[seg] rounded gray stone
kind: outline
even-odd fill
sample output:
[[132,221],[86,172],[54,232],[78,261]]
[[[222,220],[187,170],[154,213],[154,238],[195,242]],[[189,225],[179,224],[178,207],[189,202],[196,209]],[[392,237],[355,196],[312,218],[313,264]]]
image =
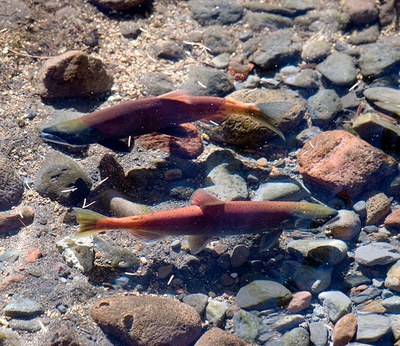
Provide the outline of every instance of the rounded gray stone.
[[281,307],[285,305],[291,300],[292,296],[291,292],[284,286],[276,282],[268,280],[256,280],[247,285],[242,287],[238,292],[236,298],[236,304],[241,308],[252,310],[262,310],[272,308]]
[[323,303],[323,307],[327,312],[329,318],[334,324],[342,317],[351,311],[352,302],[349,297],[348,297],[343,293],[339,291],[327,291],[319,294],[318,297]]
[[398,248],[388,243],[382,242],[375,242],[375,243],[362,246],[356,249],[355,254],[355,261],[359,263],[367,266],[382,265],[386,265],[394,262],[400,259],[400,254]]
[[400,313],[400,296],[398,296],[397,295],[385,299],[381,302],[383,306],[388,312],[392,313],[396,313],[396,314]]
[[284,340],[284,345],[287,346],[308,346],[310,342],[310,339],[308,331],[303,328],[299,327],[298,327],[284,334],[283,338]]
[[89,177],[74,160],[67,156],[59,153],[54,153],[53,155],[49,156],[43,164],[36,179],[35,186],[36,191],[43,196],[48,197],[61,203],[67,205],[75,205],[84,199],[90,191],[92,183]]
[[315,262],[319,264],[335,265],[341,262],[347,255],[348,247],[343,241],[334,239],[301,239],[291,241],[287,246],[289,253],[294,256],[298,258],[302,258],[310,260]]
[[254,201],[270,201],[274,200],[287,201],[300,201],[303,199],[308,197],[309,195],[300,185],[294,182],[289,180],[283,181],[271,181],[261,185],[255,192]]
[[193,307],[198,312],[200,316],[202,316],[206,308],[208,301],[208,296],[204,294],[200,293],[195,293],[184,297],[182,301],[186,304],[187,304]]
[[334,122],[335,116],[342,108],[342,103],[340,98],[337,94],[333,89],[322,89],[308,99],[307,103],[312,121],[313,125],[318,126],[324,128],[330,126]]
[[235,88],[232,80],[230,76],[224,72],[213,68],[201,66],[195,66],[190,69],[188,74],[188,78],[187,82],[183,84],[182,89],[188,92],[193,95],[200,96],[216,96],[223,97],[234,91]]
[[310,41],[305,43],[302,49],[301,58],[305,61],[310,63],[315,62],[317,62],[327,57],[331,49],[331,45],[330,43],[326,41],[319,40],[317,41]]
[[5,306],[3,311],[6,316],[15,317],[30,317],[44,313],[44,309],[40,303],[31,299],[20,296],[16,296]]
[[243,8],[238,2],[229,0],[189,0],[189,8],[192,13],[194,18],[202,25],[220,24],[223,25],[227,24],[231,24],[239,20],[243,15]]
[[359,234],[361,230],[361,222],[359,217],[354,211],[346,210],[338,210],[338,216],[333,220],[323,227],[325,230],[330,231],[335,239],[348,240],[355,238]]
[[326,289],[331,284],[332,267],[328,266],[322,266],[316,267],[308,265],[295,261],[285,261],[281,266],[281,272],[285,280],[295,285],[298,290],[308,291],[314,294],[319,293]]
[[354,84],[356,80],[357,76],[357,70],[354,63],[353,59],[349,55],[342,53],[332,53],[321,63],[317,66],[317,70],[322,73],[322,75],[335,85],[342,86],[346,86]]
[[391,328],[390,323],[390,319],[385,316],[374,314],[368,315],[361,315],[357,316],[357,322],[358,326],[356,336],[356,340],[360,342],[364,342],[369,343],[375,342],[389,333]]

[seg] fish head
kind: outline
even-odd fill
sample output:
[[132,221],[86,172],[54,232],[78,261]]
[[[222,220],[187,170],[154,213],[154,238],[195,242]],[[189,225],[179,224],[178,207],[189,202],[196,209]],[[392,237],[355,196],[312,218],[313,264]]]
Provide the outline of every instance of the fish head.
[[43,128],[40,133],[40,136],[44,141],[61,145],[74,147],[79,146],[85,145],[98,142],[102,140],[103,138],[99,132],[93,128],[84,124],[83,122],[78,119],[74,119],[62,122],[61,122],[52,126]]
[[321,220],[325,221],[329,220],[338,215],[338,211],[332,208],[323,205],[312,203],[305,202],[301,202],[295,213],[295,216],[300,219],[311,220]]

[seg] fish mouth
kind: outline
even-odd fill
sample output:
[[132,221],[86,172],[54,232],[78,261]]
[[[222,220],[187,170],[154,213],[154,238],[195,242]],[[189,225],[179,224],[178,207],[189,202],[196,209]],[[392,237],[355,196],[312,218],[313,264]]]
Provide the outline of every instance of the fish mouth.
[[42,140],[46,142],[52,143],[65,146],[77,148],[78,147],[82,147],[85,145],[80,145],[72,144],[68,142],[62,138],[54,134],[48,132],[44,130],[42,130],[39,135]]

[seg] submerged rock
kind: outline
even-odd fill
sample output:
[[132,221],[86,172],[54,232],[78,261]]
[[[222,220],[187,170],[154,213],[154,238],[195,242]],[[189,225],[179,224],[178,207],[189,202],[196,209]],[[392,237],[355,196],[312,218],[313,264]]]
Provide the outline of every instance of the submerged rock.
[[368,266],[382,265],[386,265],[394,262],[400,259],[400,252],[398,248],[393,245],[387,243],[381,242],[375,242],[375,243],[367,245],[362,246],[356,249],[355,254],[355,260],[359,263]]
[[34,300],[17,295],[18,296],[14,296],[10,302],[8,302],[3,311],[6,316],[15,317],[31,317],[40,314],[44,313],[44,309],[41,304]]
[[332,192],[347,198],[355,198],[361,193],[367,191],[382,180],[394,175],[397,170],[396,160],[382,151],[372,146],[366,142],[347,132],[342,130],[334,130],[325,132],[315,137],[304,145],[304,146],[298,153],[299,170],[305,180],[313,185],[324,188]]
[[357,71],[354,63],[352,58],[348,55],[343,53],[332,53],[328,58],[317,66],[317,70],[322,73],[322,75],[335,85],[341,86],[345,86],[354,84],[356,80],[357,76]]
[[340,346],[344,346],[348,344],[353,338],[356,332],[357,328],[357,318],[353,313],[349,313],[340,318],[335,325],[333,332],[332,339],[334,345]]
[[230,93],[234,91],[235,88],[232,80],[229,75],[222,71],[213,68],[201,66],[195,66],[190,69],[188,76],[188,80],[183,84],[182,89],[188,92],[193,95],[200,96],[216,96],[223,97]]
[[[276,90],[259,89],[251,90],[245,89],[234,92],[228,96],[232,98],[247,103],[256,103],[265,113],[273,118],[277,126],[282,132],[286,134],[295,129],[302,120],[306,110],[304,101],[300,98],[284,92]],[[205,130],[211,139],[219,142],[237,145],[244,147],[258,147],[274,136],[274,133],[263,125],[263,124],[252,118],[233,114],[218,127],[205,127]]]
[[88,272],[93,268],[94,258],[94,252],[93,241],[92,237],[87,237],[79,239],[68,236],[60,240],[56,244],[57,248],[60,252],[64,258],[67,264],[83,272]]
[[120,295],[98,301],[92,306],[91,315],[97,324],[108,333],[128,344],[142,346],[153,345],[157,346],[165,345],[188,346],[193,344],[199,337],[201,332],[201,319],[195,309],[187,305],[176,300],[157,296],[144,296]]
[[288,251],[292,256],[300,257],[319,264],[334,265],[340,263],[347,255],[348,246],[341,240],[329,239],[301,239],[299,240],[293,240],[287,245]]
[[356,237],[360,233],[361,229],[361,222],[359,217],[354,211],[346,210],[338,210],[338,216],[334,220],[323,226],[324,230],[329,231],[334,238],[344,240],[350,240]]
[[37,86],[39,95],[44,98],[92,97],[99,94],[110,92],[113,84],[113,77],[107,72],[103,63],[100,59],[90,56],[83,52],[79,51],[70,51],[52,58],[46,61],[38,73]]
[[387,39],[383,41],[372,44],[364,45],[361,50],[359,59],[358,64],[364,77],[376,78],[387,72],[398,63],[400,62],[400,41],[399,37],[395,36],[393,38]]
[[82,201],[88,194],[92,185],[91,179],[89,177],[74,160],[67,156],[57,153],[55,153],[47,158],[38,174],[34,188],[43,196],[48,197],[66,205],[74,205]]
[[213,327],[205,333],[203,335],[196,343],[194,346],[208,346],[212,345],[217,346],[247,346],[248,344],[243,340],[237,336],[229,333],[217,327]]
[[34,210],[32,207],[24,206],[20,206],[16,208],[5,212],[0,212],[0,232],[5,232],[23,227],[23,226],[27,226],[33,222],[34,216]]
[[342,110],[342,103],[340,98],[337,94],[333,89],[322,89],[308,99],[307,103],[312,121],[313,125],[318,126],[324,128],[334,125],[335,116],[338,112]]
[[328,266],[322,266],[316,267],[304,264],[299,262],[293,261],[284,261],[281,267],[281,272],[283,277],[288,283],[292,284],[299,290],[309,291],[314,294],[319,293],[325,290],[331,284],[332,267]]
[[361,315],[357,317],[358,326],[357,331],[356,337],[357,341],[371,343],[375,342],[386,335],[390,332],[390,321],[388,317],[380,315],[374,314],[370,314],[368,315]]
[[[386,151],[398,153],[400,152],[400,127],[393,121],[376,113],[366,113],[356,118],[353,122],[352,128],[359,134],[362,139],[373,145]],[[400,115],[400,108],[399,110],[398,109]]]
[[327,291],[319,294],[318,297],[323,303],[324,310],[326,310],[330,320],[335,323],[342,317],[351,311],[352,302],[349,297],[348,297],[343,293],[339,291]]
[[323,59],[327,57],[331,49],[331,45],[330,43],[326,41],[319,40],[317,41],[309,41],[305,43],[302,49],[301,58],[305,61],[309,63],[318,62]]
[[284,286],[276,282],[268,280],[256,280],[247,285],[242,287],[238,292],[236,298],[236,304],[242,308],[252,310],[261,310],[271,308],[281,307],[287,304],[291,300],[292,296],[291,292]]
[[400,90],[395,89],[386,87],[372,87],[372,88],[365,89],[363,93],[367,100],[375,105],[381,109],[400,115],[400,106],[399,102],[400,96]]
[[260,42],[258,48],[252,56],[251,61],[262,69],[269,70],[273,69],[279,66],[285,65],[298,58],[300,54],[301,44],[295,41],[292,31],[288,30],[279,30],[269,34],[269,35]]
[[15,170],[14,164],[3,154],[0,154],[0,210],[6,210],[11,208],[19,203],[22,197],[24,190],[23,182]]
[[126,11],[131,10],[141,5],[146,0],[91,0],[89,1],[101,8],[106,10],[119,11]]
[[366,202],[366,225],[379,224],[385,219],[385,217],[389,215],[391,211],[391,203],[388,197],[383,193],[379,193],[369,198]]
[[230,24],[234,23],[241,19],[243,15],[243,8],[237,1],[225,0],[189,0],[189,8],[192,13],[194,18],[202,25],[206,25],[219,24],[223,25]]

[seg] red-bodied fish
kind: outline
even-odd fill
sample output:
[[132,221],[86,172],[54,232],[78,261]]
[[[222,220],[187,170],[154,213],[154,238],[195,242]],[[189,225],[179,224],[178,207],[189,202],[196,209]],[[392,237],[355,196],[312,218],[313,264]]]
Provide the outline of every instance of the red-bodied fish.
[[192,96],[182,91],[176,91],[157,97],[144,98],[125,102],[108,108],[84,115],[78,118],[61,122],[41,130],[41,138],[46,141],[69,146],[78,146],[96,143],[118,150],[122,143],[120,139],[149,133],[180,124],[201,120],[208,121],[223,122],[230,114],[239,114],[253,117],[283,138],[283,134],[274,124],[274,119],[262,112],[256,104],[246,104],[233,99],[204,96]]
[[76,236],[87,236],[111,229],[127,229],[135,236],[145,241],[157,240],[167,236],[189,235],[189,245],[193,254],[199,253],[213,236],[221,236],[264,232],[271,228],[276,228],[282,222],[294,216],[303,219],[328,219],[337,215],[337,211],[328,207],[317,204],[302,202],[272,201],[223,201],[203,190],[198,190],[193,193],[191,200],[193,205],[169,210],[140,215],[118,218],[111,218],[86,209],[75,208],[76,215],[81,229],[76,234]]

